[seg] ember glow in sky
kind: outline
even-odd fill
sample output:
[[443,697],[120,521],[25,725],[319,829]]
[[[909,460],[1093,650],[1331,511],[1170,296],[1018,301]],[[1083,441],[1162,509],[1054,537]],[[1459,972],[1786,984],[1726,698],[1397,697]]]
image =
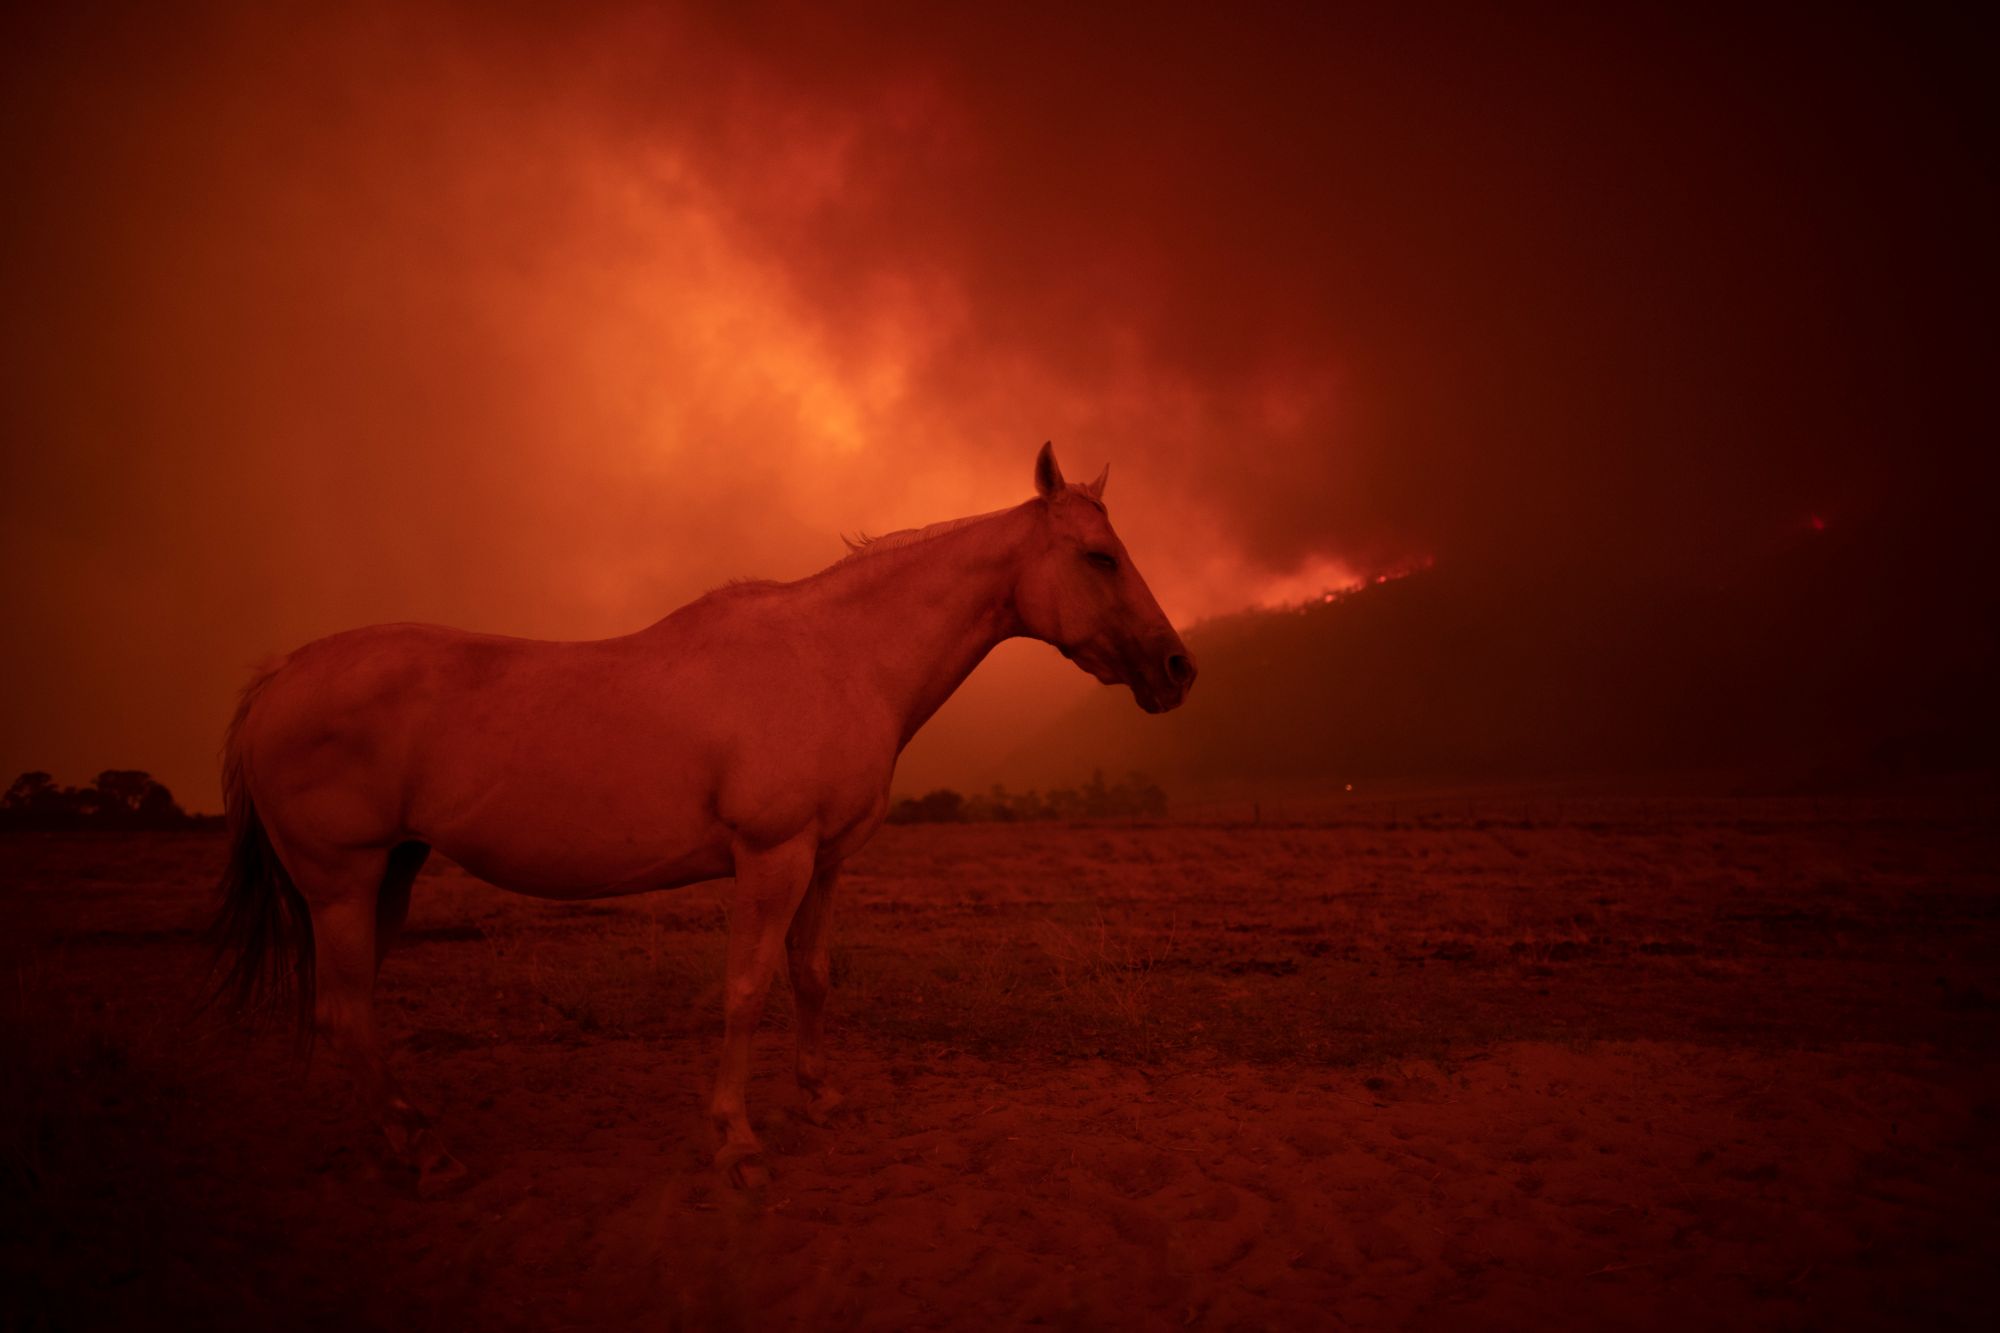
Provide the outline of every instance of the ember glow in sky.
[[[1710,26],[1674,17],[1306,19],[1189,6],[1130,17],[939,8],[568,6],[545,13],[427,4],[125,6],[8,20],[5,487],[9,703],[0,762],[79,779],[104,766],[150,767],[196,805],[213,805],[215,740],[250,663],[351,624],[416,619],[553,638],[628,632],[731,576],[801,576],[841,555],[838,533],[905,527],[1026,499],[1033,448],[1052,438],[1073,477],[1110,463],[1113,520],[1177,620],[1295,601],[1430,558],[1540,580],[1724,565],[1816,504],[1884,530],[1885,560],[1910,558],[1978,493],[1967,443],[1992,422],[1969,385],[1990,365],[1992,146],[1959,35],[1826,15]],[[1005,651],[922,758],[927,774],[971,779],[980,739],[1085,683],[1052,655]]]

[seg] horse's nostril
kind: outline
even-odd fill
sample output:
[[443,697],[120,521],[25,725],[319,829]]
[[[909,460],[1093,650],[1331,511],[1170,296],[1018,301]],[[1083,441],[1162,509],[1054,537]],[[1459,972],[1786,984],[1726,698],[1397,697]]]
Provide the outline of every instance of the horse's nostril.
[[1184,655],[1176,653],[1167,658],[1166,669],[1169,679],[1177,685],[1188,685],[1196,674],[1196,668],[1192,660]]

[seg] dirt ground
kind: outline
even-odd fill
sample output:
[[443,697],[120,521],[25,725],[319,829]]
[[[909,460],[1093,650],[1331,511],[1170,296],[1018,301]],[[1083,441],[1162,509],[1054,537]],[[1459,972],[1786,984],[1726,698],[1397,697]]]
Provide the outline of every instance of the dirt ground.
[[1,1314],[9,1328],[1141,1328],[1952,1327],[1990,1315],[2000,1177],[2000,823],[1988,802],[1520,801],[1335,806],[1304,821],[889,828],[849,869],[836,924],[832,1053],[852,1109],[824,1128],[805,1121],[789,1077],[788,1007],[775,998],[750,1091],[775,1180],[761,1196],[734,1193],[711,1172],[703,1099],[719,1032],[724,885],[573,907],[517,899],[434,862],[418,886],[408,939],[383,972],[381,1007],[410,1091],[437,1114],[473,1178],[457,1195],[425,1201],[382,1158],[325,1060],[303,1070],[278,1034],[253,1035],[193,1012],[219,836],[11,836],[0,840],[6,1089],[0,1096]]

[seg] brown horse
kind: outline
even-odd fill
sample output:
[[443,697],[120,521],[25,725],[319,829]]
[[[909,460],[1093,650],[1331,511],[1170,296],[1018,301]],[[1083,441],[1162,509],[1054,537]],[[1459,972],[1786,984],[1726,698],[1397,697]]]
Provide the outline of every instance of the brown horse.
[[1014,508],[859,543],[847,558],[799,582],[730,584],[630,636],[575,644],[503,638],[419,625],[380,625],[323,638],[291,654],[250,683],[227,736],[224,778],[232,851],[218,933],[237,953],[225,984],[242,1004],[293,991],[303,1031],[316,1032],[352,1070],[362,1101],[427,1190],[464,1173],[427,1121],[400,1093],[379,1052],[371,1002],[378,968],[406,916],[412,882],[432,847],[492,884],[537,897],[585,900],[732,876],[723,1050],[709,1110],[722,1138],[716,1161],[739,1186],[766,1179],[744,1103],[751,1037],[780,961],[788,959],[797,1012],[797,1080],[816,1119],[840,1099],[826,1078],[822,1018],[829,982],[826,926],[840,866],[881,824],[899,752],[998,642],[1021,635],[1047,641],[1103,682],[1127,684],[1148,713],[1177,707],[1190,689],[1196,666],[1111,528],[1098,481],[1067,485],[1047,444],[1035,462],[1036,497]]

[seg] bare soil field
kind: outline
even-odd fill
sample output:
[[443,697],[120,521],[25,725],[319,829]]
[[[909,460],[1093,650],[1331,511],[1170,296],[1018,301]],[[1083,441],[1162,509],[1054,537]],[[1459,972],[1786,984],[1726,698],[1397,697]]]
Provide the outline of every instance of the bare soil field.
[[806,1121],[791,1083],[787,1000],[775,995],[750,1093],[775,1179],[761,1194],[734,1193],[712,1171],[703,1099],[718,1041],[726,884],[578,906],[508,896],[435,861],[418,885],[408,934],[383,971],[380,1005],[399,1069],[472,1172],[458,1194],[421,1200],[353,1117],[338,1069],[196,1010],[219,835],[22,835],[0,838],[5,1085],[0,1097],[0,1316],[10,1328],[1139,1328],[1954,1327],[1990,1317],[2000,1188],[2000,824],[1986,802],[1516,801],[1346,805],[1295,823],[889,827],[851,866],[837,911],[831,1047],[849,1108],[825,1128]]

